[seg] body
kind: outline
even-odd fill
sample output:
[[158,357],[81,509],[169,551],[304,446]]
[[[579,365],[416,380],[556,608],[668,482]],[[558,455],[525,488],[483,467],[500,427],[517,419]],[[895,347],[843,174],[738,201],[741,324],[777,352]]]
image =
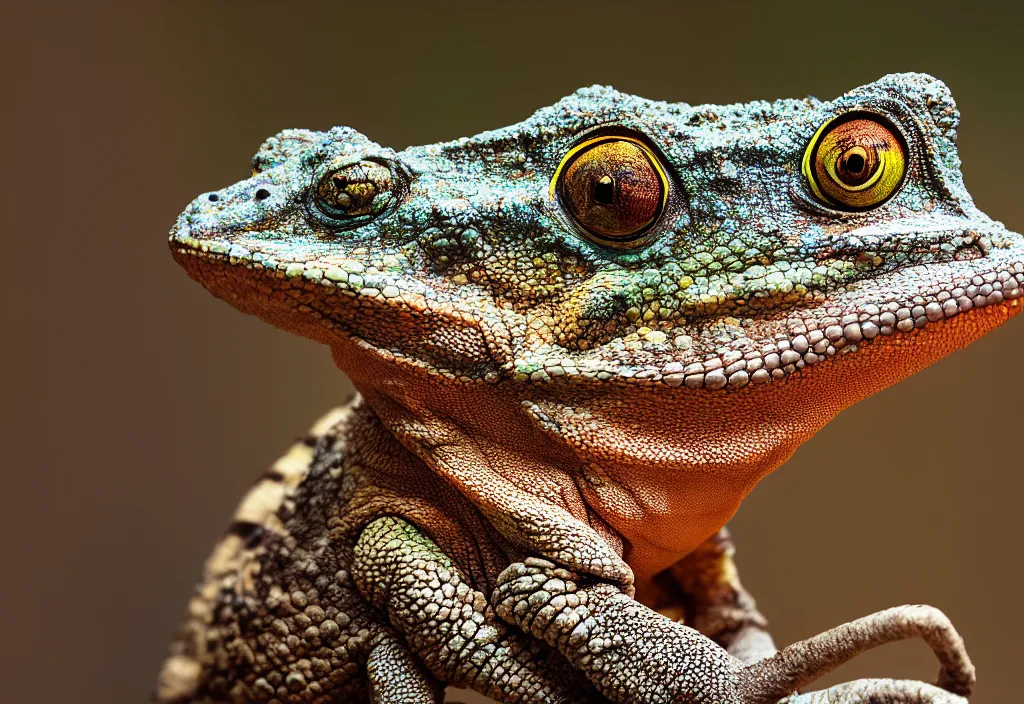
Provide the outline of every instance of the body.
[[[932,643],[943,663],[942,686],[965,694],[974,675],[954,631],[933,612],[891,614],[811,647],[791,646],[775,656],[762,619],[736,579],[724,526],[749,491],[843,408],[929,365],[1017,313],[1024,255],[1021,239],[976,210],[962,183],[955,146],[956,108],[944,85],[925,75],[889,76],[826,104],[812,99],[717,107],[655,103],[601,88],[585,89],[511,128],[445,144],[393,152],[344,127],[326,133],[286,130],[259,149],[252,179],[196,199],[171,232],[171,250],[194,278],[241,310],[326,344],[363,397],[355,406],[326,420],[252,491],[213,557],[161,682],[159,700],[333,701],[367,690],[378,701],[434,701],[442,682],[467,685],[503,701],[773,701],[867,646],[928,631],[946,634]],[[581,654],[572,634],[585,626],[603,659]],[[905,685],[885,681],[861,686],[903,702]],[[945,695],[918,687],[918,702]],[[395,672],[402,694],[385,696]],[[829,695],[859,697],[856,687]]]

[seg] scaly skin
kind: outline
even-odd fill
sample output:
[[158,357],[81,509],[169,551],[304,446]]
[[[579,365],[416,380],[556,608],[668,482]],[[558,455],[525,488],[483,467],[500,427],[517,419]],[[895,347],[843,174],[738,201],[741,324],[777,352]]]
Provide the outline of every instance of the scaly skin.
[[[763,619],[737,579],[725,525],[749,490],[841,410],[967,344],[1016,314],[1024,280],[1024,240],[978,211],[963,186],[955,144],[958,113],[944,84],[926,75],[891,75],[827,103],[809,99],[716,107],[652,102],[599,87],[583,89],[515,126],[446,144],[389,151],[351,129],[284,131],[259,148],[252,178],[195,199],[171,230],[170,249],[189,274],[220,298],[281,328],[324,342],[362,395],[353,405],[326,418],[252,489],[210,560],[158,684],[157,701],[380,701],[433,702],[448,683],[474,688],[502,701],[774,702],[867,648],[898,638],[923,637],[943,664],[938,685],[869,679],[789,701],[955,702],[970,692],[974,672],[959,637],[940,612],[903,606],[850,623],[775,653]],[[890,199],[852,212],[824,203],[821,189],[809,181],[804,156],[820,127],[850,113],[873,115],[900,134],[906,173]],[[592,197],[658,208],[651,224],[627,243],[583,226],[564,184],[578,146],[612,133],[618,140],[598,169],[641,152],[666,175],[628,191],[640,162],[593,187]]]

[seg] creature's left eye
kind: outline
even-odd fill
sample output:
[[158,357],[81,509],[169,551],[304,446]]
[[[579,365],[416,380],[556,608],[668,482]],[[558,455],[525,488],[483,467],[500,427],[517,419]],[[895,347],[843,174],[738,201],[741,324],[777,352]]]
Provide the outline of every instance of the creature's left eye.
[[866,210],[881,205],[898,191],[906,172],[906,151],[902,137],[895,128],[879,117],[864,113],[852,113],[833,120],[820,127],[806,148],[802,164],[802,171],[816,197],[826,204],[846,210]]
[[609,135],[589,140],[570,150],[563,159],[552,179],[550,189],[573,220],[592,238],[602,244],[614,247],[635,247],[641,237],[658,218],[665,206],[668,196],[668,181],[658,159],[644,143],[631,137]]
[[364,160],[342,166],[325,174],[316,185],[314,197],[318,209],[324,215],[340,224],[359,224],[383,212],[396,200],[401,185],[390,168],[378,162]]

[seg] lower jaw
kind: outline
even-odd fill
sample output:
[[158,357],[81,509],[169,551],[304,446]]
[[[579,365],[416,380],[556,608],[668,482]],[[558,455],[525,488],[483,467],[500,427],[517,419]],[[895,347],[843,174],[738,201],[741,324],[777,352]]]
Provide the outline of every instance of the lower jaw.
[[[669,363],[647,378],[671,387],[715,390],[748,386],[783,380],[793,374],[834,358],[842,357],[928,330],[932,330],[958,318],[971,319],[982,311],[1006,310],[1005,320],[1018,312],[1024,293],[1024,265],[1007,263],[1003,268],[955,280],[952,285],[930,294],[917,296],[902,303],[865,304],[846,307],[844,314],[822,308],[805,311],[802,317],[790,321],[785,330],[763,340],[760,346],[719,351],[704,361],[687,364]],[[986,332],[1000,323],[996,322],[986,328]]]

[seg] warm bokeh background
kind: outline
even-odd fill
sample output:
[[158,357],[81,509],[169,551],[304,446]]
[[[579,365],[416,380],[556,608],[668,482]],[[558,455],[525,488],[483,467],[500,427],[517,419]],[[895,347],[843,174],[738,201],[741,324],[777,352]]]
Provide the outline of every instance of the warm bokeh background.
[[[352,126],[395,148],[450,139],[513,123],[582,85],[600,82],[651,98],[695,102],[728,102],[812,94],[826,99],[892,71],[926,70],[949,82],[963,112],[961,143],[967,184],[982,208],[1020,231],[1024,223],[1020,10],[928,2],[799,6],[795,3],[603,3],[430,7],[394,0],[364,3],[77,3],[4,11],[3,166],[3,445],[0,548],[0,699],[13,704],[132,703],[143,702],[202,561],[248,483],[319,414],[351,392],[323,349],[238,314],[187,279],[167,254],[164,233],[194,195],[247,177],[251,154],[264,138],[285,127]],[[1021,603],[1024,474],[1021,470],[1024,321],[1018,320],[979,343],[843,414],[752,495],[734,522],[742,573],[783,644],[876,609],[906,602],[927,602],[945,609],[966,638],[979,669],[978,703],[1019,702],[1024,620]],[[937,666],[921,643],[884,648],[843,669],[829,681],[870,675],[933,678]]]

